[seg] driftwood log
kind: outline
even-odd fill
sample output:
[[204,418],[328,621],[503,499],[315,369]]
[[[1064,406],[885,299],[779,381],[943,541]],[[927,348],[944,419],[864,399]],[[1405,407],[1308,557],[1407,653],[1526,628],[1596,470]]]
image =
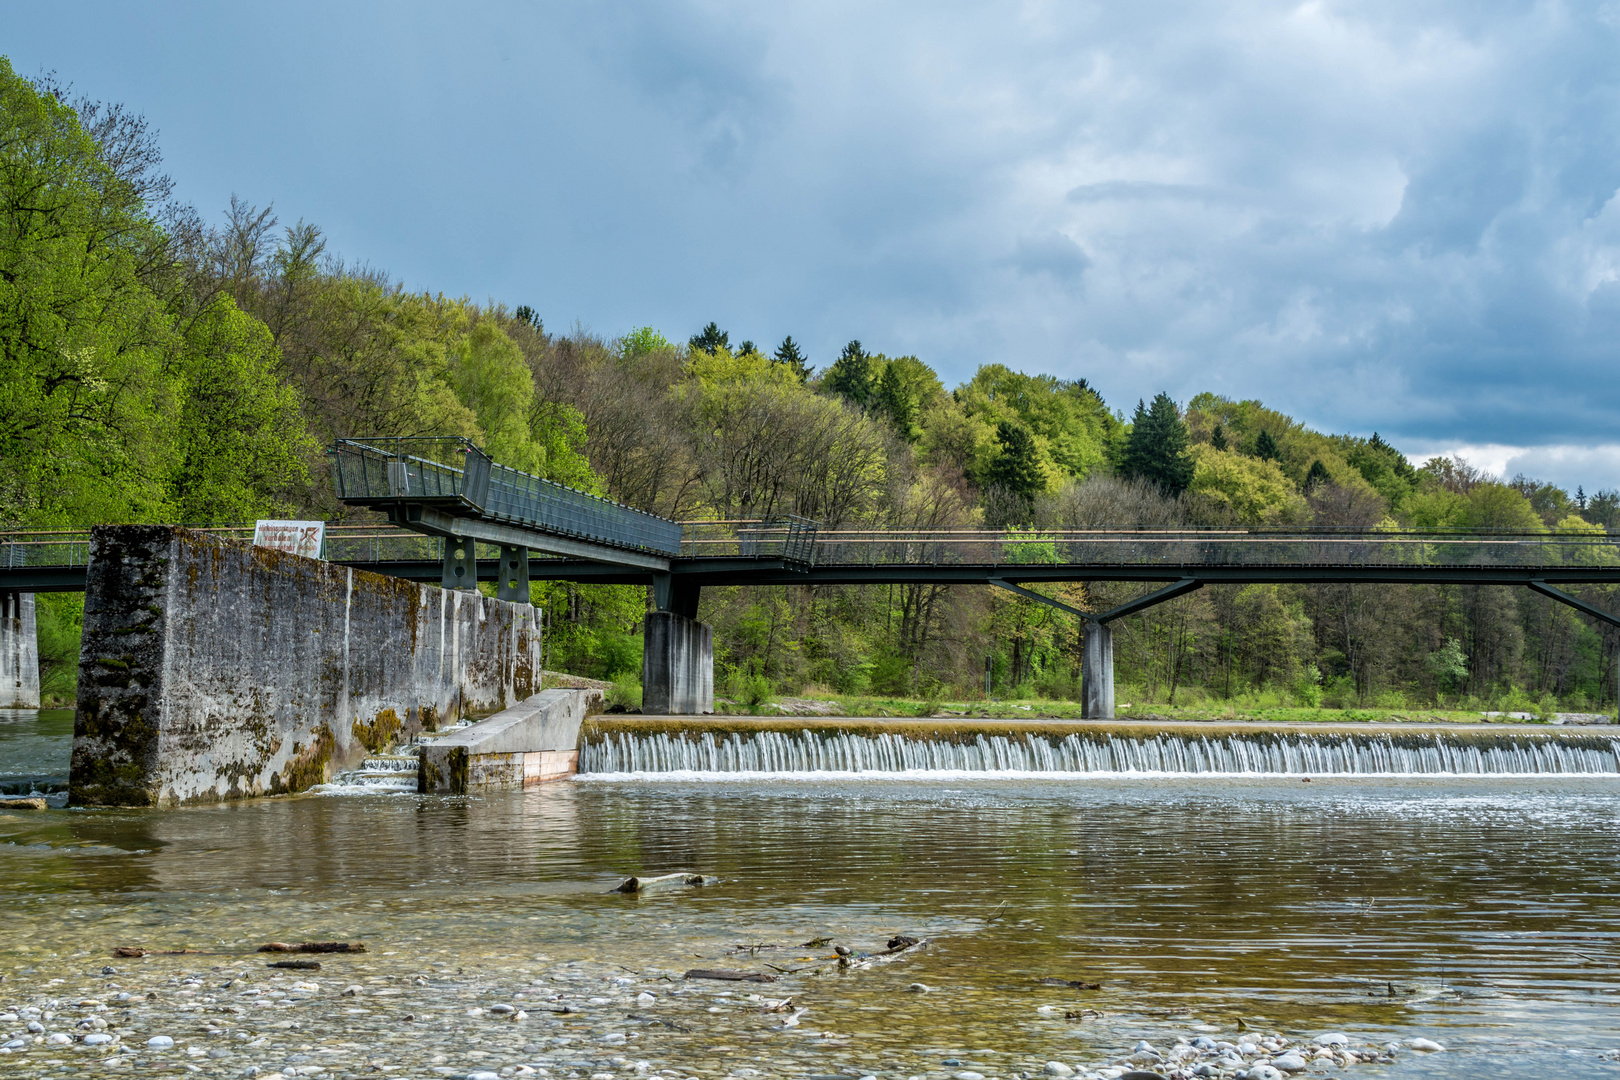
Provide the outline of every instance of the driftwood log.
[[333,942],[306,942],[295,944],[272,942],[260,946],[257,951],[261,953],[313,953],[317,954],[334,953],[364,953],[367,947],[362,943]]
[[724,969],[693,969],[686,972],[684,978],[689,979],[705,979],[726,981],[767,983],[775,981],[776,976],[766,974]]
[[266,967],[280,969],[307,970],[320,970],[322,966],[320,962],[311,960],[286,960],[268,963]]

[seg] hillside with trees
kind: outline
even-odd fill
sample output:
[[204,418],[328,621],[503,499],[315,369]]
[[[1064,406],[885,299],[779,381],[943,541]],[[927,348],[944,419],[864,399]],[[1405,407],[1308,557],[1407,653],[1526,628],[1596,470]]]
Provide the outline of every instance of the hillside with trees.
[[[1452,458],[1414,464],[1380,437],[1325,434],[1261,403],[1201,394],[1180,405],[1165,394],[1119,408],[1088,384],[990,362],[949,390],[924,358],[873,351],[854,338],[834,357],[809,356],[784,327],[779,345],[737,341],[713,321],[682,341],[645,326],[610,337],[549,331],[537,309],[408,290],[379,270],[335,258],[318,226],[237,201],[213,224],[173,199],[154,136],[138,116],[17,75],[0,62],[0,528],[72,527],[107,521],[236,522],[269,516],[348,518],[326,479],[323,448],[339,435],[461,435],[477,441],[501,462],[676,519],[806,516],[830,528],[1060,528],[1291,525],[1481,528],[1601,534],[1620,530],[1620,492],[1571,493],[1522,476],[1505,481]],[[1244,700],[1326,705],[1557,702],[1590,709],[1614,703],[1617,634],[1544,597],[1504,588],[1307,585],[1208,587],[1115,624],[1120,699],[1175,704]],[[1071,698],[1079,694],[1079,626],[1052,608],[985,587],[902,586],[705,589],[699,616],[715,626],[719,686],[745,698],[804,691],[971,697],[991,656],[997,695]],[[533,598],[550,612],[551,657],[571,671],[613,679],[638,671],[646,588],[536,584]],[[41,598],[47,689],[70,694],[77,614],[71,597]],[[1063,601],[1092,610],[1128,599],[1130,586],[1048,586]],[[1587,586],[1578,595],[1614,609],[1610,588]]]

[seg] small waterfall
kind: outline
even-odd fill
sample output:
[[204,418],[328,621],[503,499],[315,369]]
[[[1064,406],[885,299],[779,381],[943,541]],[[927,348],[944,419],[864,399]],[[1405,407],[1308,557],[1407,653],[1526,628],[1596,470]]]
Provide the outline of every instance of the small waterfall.
[[1261,732],[1199,736],[1161,734],[1138,737],[1102,732],[1065,734],[980,734],[956,738],[922,738],[890,733],[864,734],[809,729],[798,731],[636,733],[607,731],[594,734],[581,746],[579,774],[602,777],[659,775],[672,778],[808,775],[928,776],[1283,775],[1299,776],[1420,775],[1620,775],[1620,738],[1448,733],[1301,733]]

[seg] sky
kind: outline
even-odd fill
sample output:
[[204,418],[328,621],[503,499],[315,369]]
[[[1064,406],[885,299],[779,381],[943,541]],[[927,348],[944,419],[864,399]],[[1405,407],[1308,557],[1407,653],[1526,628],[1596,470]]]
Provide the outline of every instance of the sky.
[[710,322],[771,349],[789,333],[824,367],[851,338],[887,355],[916,354],[955,386],[985,362],[1087,380],[1121,411],[1162,390],[1183,402],[1200,391],[1261,400],[1323,431],[1380,434],[1414,458],[1461,452],[1476,464],[1593,491],[1620,486],[1620,3],[1391,2],[1323,3],[720,3],[667,0],[645,3],[96,3],[6,4],[0,50],[24,76],[52,70],[79,93],[142,111],[157,129],[178,194],[216,222],[233,195],[324,228],[332,252],[389,272],[408,287],[533,307],[556,332],[579,327],[609,338],[647,324],[680,341]]

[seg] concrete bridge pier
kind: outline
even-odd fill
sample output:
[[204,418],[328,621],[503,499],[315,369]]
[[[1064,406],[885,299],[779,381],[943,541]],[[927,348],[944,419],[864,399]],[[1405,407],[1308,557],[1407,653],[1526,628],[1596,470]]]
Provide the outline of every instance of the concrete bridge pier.
[[1083,719],[1113,719],[1115,714],[1113,646],[1111,630],[1105,623],[1088,619],[1085,623],[1082,662]]
[[713,628],[696,620],[700,587],[676,582],[670,574],[655,574],[653,590],[656,610],[647,614],[644,621],[643,711],[650,714],[699,715],[713,713]]
[[40,704],[40,690],[37,635],[34,594],[21,592],[0,592],[0,708],[38,708]]

